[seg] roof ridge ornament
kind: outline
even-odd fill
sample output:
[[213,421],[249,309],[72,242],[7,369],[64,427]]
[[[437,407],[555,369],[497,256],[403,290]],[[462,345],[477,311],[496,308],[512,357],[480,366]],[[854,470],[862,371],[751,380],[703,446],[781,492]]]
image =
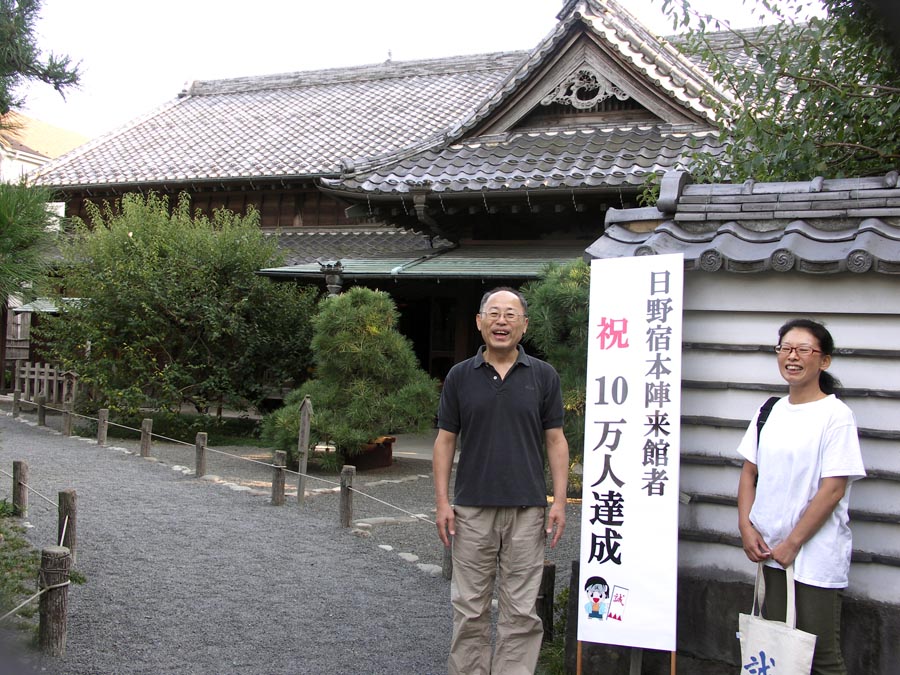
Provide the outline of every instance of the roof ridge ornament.
[[541,105],[546,106],[556,103],[568,105],[580,110],[588,109],[613,96],[622,101],[626,100],[631,97],[627,92],[598,73],[590,66],[583,64],[555,87],[551,93],[541,99]]

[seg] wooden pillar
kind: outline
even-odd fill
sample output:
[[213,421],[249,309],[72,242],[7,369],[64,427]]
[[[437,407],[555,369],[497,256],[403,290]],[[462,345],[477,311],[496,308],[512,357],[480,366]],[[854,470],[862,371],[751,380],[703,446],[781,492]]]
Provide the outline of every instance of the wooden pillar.
[[24,393],[24,398],[29,401],[32,401],[34,396],[33,377],[33,367],[30,361],[26,361],[23,363]]
[[300,421],[298,437],[298,461],[299,465],[298,472],[298,504],[303,504],[305,500],[306,482],[306,476],[308,468],[308,460],[310,432],[310,418],[312,414],[312,405],[309,396],[305,396],[300,408]]
[[356,471],[356,466],[346,465],[342,467],[340,479],[340,523],[341,527],[346,528],[350,527],[353,513],[353,493],[352,491],[353,481]]
[[46,426],[46,398],[43,394],[39,394],[36,399],[37,403],[37,408],[38,426]]
[[[41,388],[41,392],[44,397],[46,403],[48,401],[53,402],[51,397],[50,386],[50,364],[45,362],[40,366]],[[38,375],[36,371],[36,378]],[[37,390],[37,383],[36,388]]]
[[24,461],[18,460],[13,462],[13,480],[12,503],[15,514],[20,517],[27,517],[28,505],[28,491],[27,487],[28,475],[28,464]]
[[62,405],[64,405],[63,416],[63,434],[68,437],[72,437],[73,415],[71,408],[71,404],[67,402]]
[[145,458],[150,456],[152,429],[153,420],[149,418],[142,419],[141,430],[140,456]]
[[68,489],[58,492],[58,537],[59,545],[69,549],[71,556],[71,561],[73,565],[76,563],[77,552],[76,553],[77,530],[77,497],[76,490],[72,489]]
[[109,415],[109,409],[100,409],[98,412],[98,421],[97,442],[99,446],[106,446],[107,438]]
[[285,501],[285,475],[286,455],[285,451],[276,451],[274,454],[273,477],[272,482],[272,504],[276,506],[284,505]]
[[543,638],[544,642],[549,642],[553,640],[554,625],[553,618],[556,568],[554,563],[549,561],[545,560],[542,573],[542,577],[536,604],[536,611],[542,622],[544,631]]
[[22,374],[23,360],[17,358],[14,362],[14,389],[21,392],[24,391],[24,383],[22,380]]
[[207,471],[206,464],[206,449],[208,436],[206,432],[199,432],[196,434],[195,445],[195,476],[199,478],[205,475]]
[[53,656],[64,656],[66,647],[68,586],[71,557],[69,550],[61,546],[51,546],[43,549],[39,577],[39,589],[47,589],[40,597],[39,609],[40,613],[39,626],[39,646],[45,652]]

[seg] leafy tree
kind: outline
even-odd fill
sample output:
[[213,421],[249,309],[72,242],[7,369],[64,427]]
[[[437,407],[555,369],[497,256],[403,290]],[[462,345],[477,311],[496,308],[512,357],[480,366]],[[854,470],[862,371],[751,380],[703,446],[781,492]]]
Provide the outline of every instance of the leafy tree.
[[170,215],[168,200],[153,193],[145,197],[131,193],[116,206],[91,207],[91,226],[78,222],[72,240],[62,248],[67,265],[62,269],[67,293],[78,301],[61,302],[65,310],[60,317],[45,321],[39,335],[53,357],[80,375],[81,391],[95,391],[94,405],[134,414],[142,406],[175,411],[186,401],[203,410],[211,404],[238,406],[259,403],[269,386],[302,382],[310,363],[310,316],[315,306],[315,290],[278,284],[256,274],[256,270],[277,263],[275,243],[260,232],[255,211],[242,218],[227,210],[216,211],[211,220],[199,214],[191,218],[189,196],[182,194]]
[[[873,3],[856,0],[823,0],[826,17],[805,17],[810,0],[755,0],[760,20],[775,18],[779,23],[750,30],[736,31],[726,22],[692,11],[689,0],[663,0],[663,8],[673,20],[674,27],[687,27],[683,49],[700,58],[720,86],[728,100],[710,99],[719,114],[720,139],[727,147],[725,158],[699,154],[691,171],[702,180],[731,180],[736,182],[751,178],[774,181],[807,180],[814,176],[839,177],[882,174],[895,168],[900,157],[900,86],[896,85],[900,52],[884,21]],[[747,57],[740,64],[724,57],[721,44],[709,31],[728,31]]]
[[16,183],[0,183],[0,298],[4,299],[11,295],[22,294],[24,286],[31,286],[44,280],[48,261],[48,254],[52,249],[54,238],[50,230],[55,216],[46,208],[50,197],[48,190],[28,187],[24,182]]
[[361,452],[365,444],[382,435],[421,432],[434,420],[438,401],[438,382],[419,367],[410,341],[397,330],[398,310],[388,293],[355,286],[341,295],[322,299],[313,322],[314,334],[312,342],[315,364],[315,376],[286,398],[284,406],[263,421],[263,436],[295,461],[299,426],[299,409],[305,396],[310,397],[314,414],[311,423],[312,442],[333,444],[337,451],[335,460],[342,461]]
[[51,85],[62,95],[65,89],[77,85],[79,79],[78,64],[73,64],[70,57],[51,53],[43,60],[34,32],[34,24],[40,14],[41,0],[0,0],[0,115],[5,115],[12,108],[23,106],[24,99],[16,95],[16,91],[24,82],[37,81]]
[[10,296],[23,296],[40,288],[44,280],[49,252],[54,240],[49,228],[53,223],[53,215],[47,210],[46,203],[51,198],[47,190],[30,188],[21,182],[17,184],[0,183],[0,389],[5,387],[4,375],[6,354],[6,328],[8,316],[8,300]]
[[[563,266],[551,265],[542,274],[541,278],[525,285],[521,290],[528,301],[529,325],[526,340],[535,346],[557,370],[560,376],[565,412],[564,430],[570,446],[573,466],[582,462],[585,416],[589,295],[590,289],[590,268],[582,259]],[[570,487],[580,489],[580,479],[570,475]]]

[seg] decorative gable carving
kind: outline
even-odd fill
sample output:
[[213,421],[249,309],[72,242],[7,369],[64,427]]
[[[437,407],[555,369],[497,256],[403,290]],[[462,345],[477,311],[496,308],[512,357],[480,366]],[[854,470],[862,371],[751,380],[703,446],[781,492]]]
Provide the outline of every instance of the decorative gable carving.
[[541,100],[541,105],[548,106],[554,103],[568,105],[581,110],[587,110],[613,96],[622,101],[630,98],[629,94],[586,65],[578,69],[562,82],[547,96]]

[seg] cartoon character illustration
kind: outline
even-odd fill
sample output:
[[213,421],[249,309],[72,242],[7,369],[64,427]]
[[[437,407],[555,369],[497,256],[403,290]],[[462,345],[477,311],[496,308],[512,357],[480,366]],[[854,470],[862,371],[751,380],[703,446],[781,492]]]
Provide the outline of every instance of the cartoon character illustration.
[[608,609],[610,593],[610,586],[602,577],[596,576],[589,577],[585,584],[585,591],[589,598],[589,602],[584,606],[589,618],[605,619]]

